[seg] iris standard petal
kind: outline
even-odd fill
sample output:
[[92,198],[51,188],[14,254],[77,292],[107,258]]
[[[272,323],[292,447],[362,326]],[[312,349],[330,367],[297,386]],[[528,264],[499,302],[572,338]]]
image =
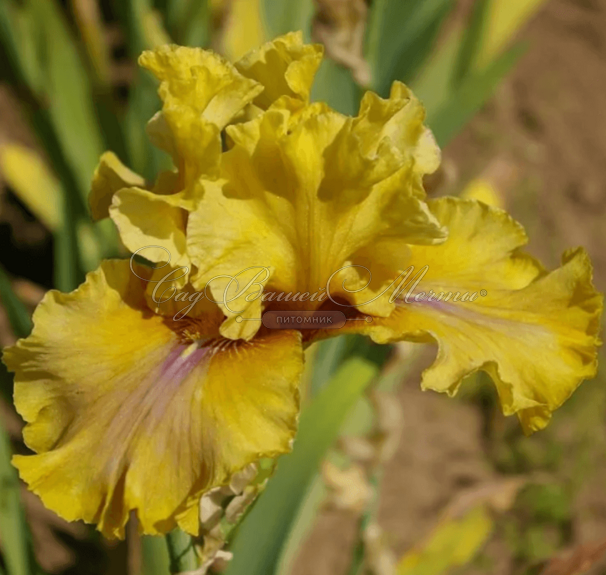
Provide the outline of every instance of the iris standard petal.
[[262,86],[253,80],[243,76],[225,59],[209,50],[171,45],[165,45],[150,51],[143,52],[139,59],[140,65],[151,71],[161,82],[159,93],[166,107],[181,106],[197,111],[202,119],[222,129],[256,96],[263,90]]
[[186,249],[185,229],[187,220],[187,211],[177,206],[173,205],[166,199],[172,196],[157,195],[151,192],[137,188],[126,188],[117,193],[110,208],[110,214],[119,232],[123,243],[132,253],[138,253],[153,263],[169,262],[175,267],[186,266],[190,264]]
[[143,53],[139,59],[139,64],[150,70],[160,81],[159,95],[163,101],[163,109],[150,122],[148,133],[155,144],[171,154],[175,163],[182,173],[184,189],[201,174],[213,174],[217,167],[221,146],[220,132],[230,122],[263,90],[262,86],[253,80],[244,77],[227,61],[212,51],[171,45],[166,45]]
[[303,33],[298,31],[289,33],[265,44],[261,47],[253,50],[237,62],[235,66],[243,75],[260,83],[265,88],[254,100],[254,104],[265,110],[283,95],[298,98],[305,102],[309,101],[313,80],[323,58],[323,46],[319,44],[303,44]]
[[[222,177],[219,181],[205,184],[206,192],[187,223],[188,253],[200,271],[193,284],[201,287],[211,278],[219,274],[235,275],[251,266],[264,266],[273,270],[267,285],[275,290],[313,292],[327,285],[329,278],[335,274],[333,286],[349,283],[347,295],[360,304],[373,299],[370,289],[364,294],[355,293],[357,283],[367,283],[367,277],[356,267],[339,272],[344,266],[361,265],[384,244],[392,247],[384,253],[384,265],[375,275],[373,287],[377,290],[393,278],[406,262],[408,243],[434,244],[445,240],[445,231],[422,201],[422,174],[436,166],[426,159],[429,155],[422,109],[409,93],[395,88],[390,100],[366,97],[358,117],[348,118],[321,105],[311,104],[293,124],[288,109],[271,109],[250,123],[231,126],[230,133],[238,143],[222,157]],[[370,311],[387,316],[391,310],[382,299],[364,306]],[[221,230],[215,225],[218,220],[223,222]]]

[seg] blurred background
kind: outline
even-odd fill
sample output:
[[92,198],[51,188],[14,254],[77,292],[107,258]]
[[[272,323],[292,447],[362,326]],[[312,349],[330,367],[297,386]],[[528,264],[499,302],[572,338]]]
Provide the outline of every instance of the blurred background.
[[[111,148],[127,166],[151,179],[168,161],[146,142],[144,124],[160,107],[153,79],[135,66],[141,50],[168,42],[212,48],[233,59],[279,34],[294,30],[325,45],[327,58],[318,75],[313,97],[352,115],[365,88],[386,96],[392,80],[404,80],[426,104],[429,123],[444,151],[442,168],[426,182],[430,195],[466,195],[506,209],[528,230],[531,252],[553,269],[567,247],[585,245],[594,263],[597,289],[606,288],[606,34],[606,0],[69,0],[0,0],[0,347],[29,332],[31,312],[48,288],[72,290],[102,258],[125,254],[111,225],[91,223],[86,202],[90,180],[101,152]],[[278,575],[339,575],[542,574],[546,575],[606,574],[606,374],[584,384],[554,417],[548,429],[525,439],[516,420],[502,417],[493,388],[481,377],[471,378],[455,400],[419,389],[419,373],[431,360],[433,351],[405,343],[396,348],[388,366],[389,382],[356,407],[305,494],[306,517],[298,517]],[[126,543],[108,543],[83,524],[67,524],[43,508],[35,496],[19,487],[7,462],[9,450],[22,451],[21,422],[11,406],[11,377],[3,370],[0,407],[3,436],[0,445],[0,573],[15,575],[38,573],[84,575],[162,573],[163,552],[133,533]],[[37,568],[19,570],[14,526],[30,534]],[[316,362],[333,361],[340,351],[327,347],[314,354]],[[354,559],[362,546],[367,556],[363,567]]]

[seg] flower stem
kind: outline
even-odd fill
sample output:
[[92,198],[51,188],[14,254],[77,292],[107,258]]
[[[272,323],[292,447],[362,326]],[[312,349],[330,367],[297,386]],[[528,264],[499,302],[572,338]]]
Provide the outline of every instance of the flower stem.
[[187,571],[191,571],[197,569],[198,563],[196,554],[192,539],[189,535],[178,529],[177,529],[166,535],[166,540],[170,561],[170,568],[171,574],[176,574]]

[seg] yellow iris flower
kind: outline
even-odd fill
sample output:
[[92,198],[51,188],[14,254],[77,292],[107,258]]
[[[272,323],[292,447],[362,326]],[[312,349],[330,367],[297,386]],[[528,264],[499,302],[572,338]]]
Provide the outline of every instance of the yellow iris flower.
[[[148,124],[151,141],[172,155],[176,167],[149,184],[107,152],[94,175],[90,205],[94,218],[112,217],[129,251],[154,246],[141,254],[156,264],[171,256],[170,266],[155,270],[126,261],[107,261],[70,295],[50,291],[35,312],[33,334],[5,351],[4,361],[15,374],[15,405],[27,423],[23,437],[36,455],[14,457],[22,478],[50,509],[67,519],[94,522],[107,537],[123,537],[130,511],[136,511],[142,533],[159,534],[178,526],[195,535],[198,531],[198,501],[203,493],[221,484],[253,461],[289,451],[296,431],[304,347],[319,339],[347,333],[365,333],[379,343],[403,340],[438,343],[436,362],[423,375],[422,386],[454,395],[463,378],[481,368],[494,379],[505,414],[517,414],[525,431],[539,430],[582,381],[595,375],[601,299],[591,284],[591,264],[582,249],[566,252],[561,268],[549,273],[519,249],[527,242],[523,229],[503,211],[472,200],[449,198],[426,201],[422,177],[438,168],[440,155],[430,131],[424,125],[424,109],[405,86],[395,82],[388,100],[367,92],[356,117],[345,117],[321,103],[309,103],[312,82],[322,56],[321,47],[304,45],[300,34],[286,34],[232,65],[213,53],[199,49],[167,46],[143,54],[139,62],[158,76],[163,109]],[[342,311],[347,323],[342,329],[270,329],[261,322],[262,314],[271,311]],[[411,269],[426,272],[403,290],[400,281]],[[248,282],[233,298],[233,276]],[[187,266],[169,286],[163,276]],[[203,299],[169,297],[176,294],[206,293]],[[329,284],[332,297],[310,297]],[[282,300],[276,294],[300,294]]]

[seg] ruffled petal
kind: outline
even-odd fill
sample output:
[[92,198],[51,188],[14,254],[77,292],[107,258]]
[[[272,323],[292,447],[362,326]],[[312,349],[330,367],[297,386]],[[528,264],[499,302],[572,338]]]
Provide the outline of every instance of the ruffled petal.
[[24,432],[26,443],[39,454],[13,458],[21,476],[47,507],[67,519],[96,523],[106,537],[122,537],[130,512],[136,509],[142,533],[163,534],[178,525],[195,535],[198,531],[197,508],[201,493],[228,482],[231,475],[260,457],[271,457],[290,450],[298,413],[297,383],[302,369],[302,349],[298,333],[282,331],[258,336],[254,343],[227,341],[217,337],[217,318],[213,313],[176,321],[150,313],[144,302],[145,283],[131,272],[128,261],[111,261],[89,275],[85,284],[69,295],[51,291],[34,314],[35,327],[31,336],[5,351],[4,362],[16,373],[15,405],[28,424]]
[[[143,53],[139,60],[140,64],[151,71],[161,82],[159,92],[163,102],[163,109],[148,122],[147,131],[152,143],[171,155],[177,170],[172,172],[162,172],[150,193],[144,191],[142,182],[135,181],[128,185],[114,184],[109,192],[95,193],[95,184],[91,202],[97,204],[102,199],[102,207],[105,214],[113,200],[112,213],[125,245],[133,251],[151,245],[158,245],[170,251],[172,264],[178,266],[190,264],[185,252],[184,238],[186,213],[194,208],[203,190],[198,183],[198,177],[216,178],[218,174],[221,152],[221,130],[242,111],[263,88],[256,82],[243,76],[230,64],[218,55],[206,50],[168,45]],[[157,257],[150,257],[152,252],[147,250],[148,258],[155,262],[166,261],[166,255],[156,251]],[[120,197],[112,198],[117,190],[130,187]]]
[[476,201],[445,198],[430,202],[430,209],[449,231],[449,239],[442,245],[430,247],[411,246],[411,272],[400,286],[396,309],[389,318],[375,318],[372,324],[360,324],[362,331],[369,332],[378,343],[407,339],[417,341],[436,341],[439,347],[436,362],[423,373],[422,387],[452,394],[456,392],[463,378],[478,370],[486,371],[495,382],[505,415],[517,413],[526,433],[543,428],[548,423],[552,412],[566,400],[583,380],[595,376],[602,298],[593,288],[591,263],[582,248],[564,254],[562,267],[547,274],[535,260],[518,250],[527,241],[523,229],[504,212]]
[[100,220],[109,216],[109,210],[114,194],[121,189],[132,187],[145,187],[146,184],[144,179],[121,163],[117,156],[112,152],[105,152],[101,157],[93,177],[89,199],[91,214],[94,220]]
[[283,95],[300,99],[305,102],[309,102],[310,94],[315,75],[323,58],[323,46],[319,44],[304,45],[302,32],[298,31],[289,33],[263,45],[258,49],[252,50],[235,64],[236,68],[245,76],[259,82],[264,88],[263,92],[258,95],[254,101],[255,105],[266,109]]
[[[187,232],[190,257],[200,271],[193,284],[201,286],[214,276],[221,274],[235,275],[251,266],[265,266],[273,271],[267,286],[275,290],[313,292],[323,288],[334,273],[333,293],[365,305],[366,312],[388,315],[393,307],[372,296],[406,266],[408,243],[433,244],[444,240],[446,233],[423,201],[422,175],[436,167],[439,154],[423,125],[424,111],[409,92],[396,86],[389,101],[369,96],[364,99],[359,116],[350,119],[319,104],[310,105],[293,120],[289,110],[273,108],[251,122],[231,126],[229,133],[236,145],[222,157],[222,179],[217,183],[205,183],[205,193],[196,210],[190,215]],[[363,265],[377,255],[381,251],[382,263],[365,293],[357,292],[359,284],[369,283]],[[216,221],[222,221],[221,229],[217,230]],[[348,290],[341,289],[344,281]]]
[[212,51],[173,45],[163,45],[152,51],[145,51],[139,58],[140,65],[151,71],[161,82],[159,93],[166,106],[184,106],[196,111],[201,119],[222,129],[256,96],[262,91],[263,87],[253,80],[244,77],[227,61]]
[[221,147],[220,131],[230,122],[262,91],[263,87],[253,80],[244,77],[228,62],[213,52],[196,48],[181,47],[174,45],[166,45],[143,53],[139,59],[140,65],[151,71],[160,81],[159,93],[163,103],[163,110],[150,121],[148,131],[153,143],[171,154],[175,163],[182,173],[184,189],[201,174],[211,175],[217,169]]
[[155,263],[168,262],[177,267],[190,265],[186,249],[186,242],[185,231],[187,219],[187,211],[171,202],[172,196],[158,195],[148,191],[137,188],[126,188],[115,194],[110,211],[111,217],[118,229],[122,241],[128,250],[138,254]]
[[[148,124],[147,132],[153,144],[170,153],[179,172],[180,177],[176,191],[188,196],[192,195],[191,185],[195,186],[197,178],[201,176],[214,177],[218,174],[221,151],[221,143],[220,130],[217,126],[200,118],[199,112],[189,107],[181,105],[164,106],[163,111],[155,115]],[[167,126],[169,131],[163,131]]]

